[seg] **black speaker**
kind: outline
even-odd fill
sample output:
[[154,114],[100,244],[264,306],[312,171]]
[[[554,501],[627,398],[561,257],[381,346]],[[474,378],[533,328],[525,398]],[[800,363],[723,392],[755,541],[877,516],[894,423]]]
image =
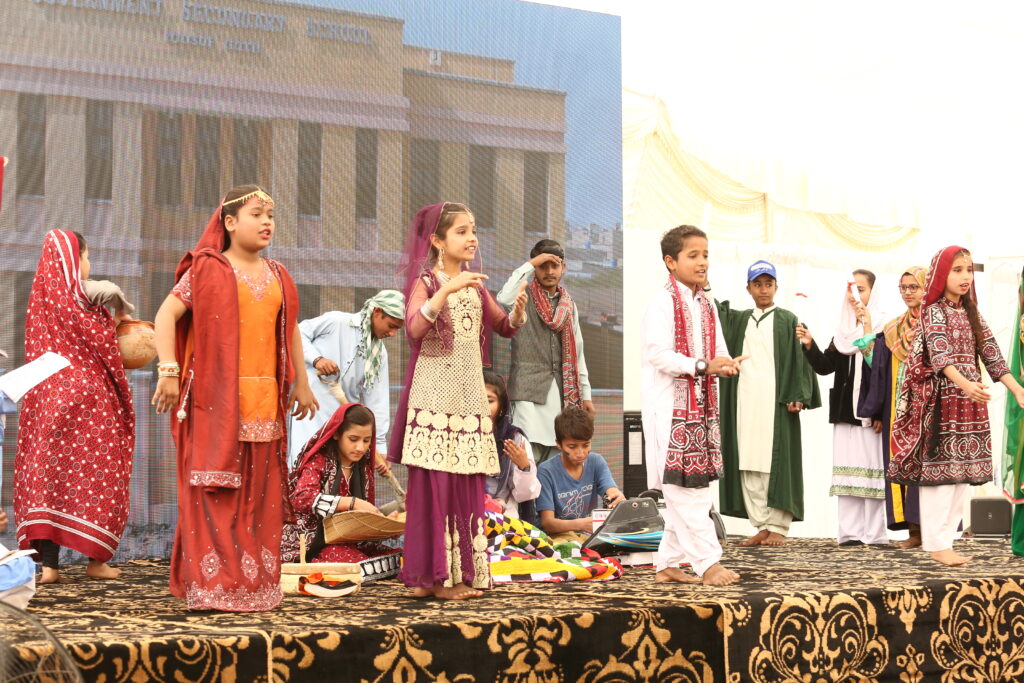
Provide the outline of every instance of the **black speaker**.
[[647,473],[641,414],[637,411],[628,411],[623,414],[624,438],[624,470],[622,480],[624,495],[628,498],[638,497],[642,493],[648,489],[647,482]]
[[971,530],[974,536],[1002,536],[1009,535],[1011,531],[1012,513],[1012,505],[1003,497],[978,497],[971,499],[970,508]]

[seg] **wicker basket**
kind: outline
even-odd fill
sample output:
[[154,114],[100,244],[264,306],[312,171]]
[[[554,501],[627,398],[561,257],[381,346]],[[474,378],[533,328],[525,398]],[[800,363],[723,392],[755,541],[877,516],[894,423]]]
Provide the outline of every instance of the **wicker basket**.
[[[294,563],[282,563],[280,584],[282,591],[286,595],[302,595],[307,594],[300,590],[300,585],[309,575],[318,574],[353,582],[358,586],[362,584],[362,569],[359,563],[306,563],[305,558],[306,551],[304,535],[300,535],[300,562]],[[356,590],[350,592],[359,592],[357,587]]]
[[395,538],[403,534],[405,526],[403,522],[368,511],[355,510],[338,513],[323,520],[325,540],[327,544],[349,542],[374,541]]

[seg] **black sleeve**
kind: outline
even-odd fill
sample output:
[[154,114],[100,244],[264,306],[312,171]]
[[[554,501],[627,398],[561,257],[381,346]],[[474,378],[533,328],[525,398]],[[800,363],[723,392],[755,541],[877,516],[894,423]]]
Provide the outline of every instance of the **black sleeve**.
[[835,372],[837,359],[840,355],[831,342],[824,353],[819,350],[816,341],[812,340],[811,347],[807,348],[801,345],[804,351],[805,357],[815,372],[820,375],[827,375]]

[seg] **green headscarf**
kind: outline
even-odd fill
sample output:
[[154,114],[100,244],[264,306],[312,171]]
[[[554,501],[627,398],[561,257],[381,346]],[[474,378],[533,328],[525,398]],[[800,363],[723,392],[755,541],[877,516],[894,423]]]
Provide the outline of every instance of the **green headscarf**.
[[368,391],[376,382],[380,369],[384,347],[383,340],[376,338],[373,333],[372,326],[372,314],[375,309],[380,308],[384,314],[405,321],[405,298],[401,292],[388,289],[379,292],[365,302],[360,312],[361,337],[357,353],[365,358],[364,381],[364,389]]

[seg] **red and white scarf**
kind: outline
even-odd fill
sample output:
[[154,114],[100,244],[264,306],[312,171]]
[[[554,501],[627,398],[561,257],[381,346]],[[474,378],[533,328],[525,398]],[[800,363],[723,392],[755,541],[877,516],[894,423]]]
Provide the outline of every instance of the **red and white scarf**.
[[566,288],[558,286],[560,301],[553,309],[546,292],[534,278],[528,285],[531,296],[540,319],[553,331],[559,333],[561,342],[562,392],[564,407],[580,407],[582,403],[575,336],[572,323],[574,303]]
[[[702,488],[723,475],[723,465],[720,445],[721,439],[717,383],[709,375],[697,376],[680,375],[673,380],[674,405],[663,482],[690,488]],[[678,282],[671,275],[667,286],[673,301],[675,352],[693,358],[698,348],[702,348],[707,359],[716,357],[716,321],[711,302],[699,287],[694,296],[699,308],[703,346],[697,348],[693,337],[693,322],[690,308],[684,300]]]

